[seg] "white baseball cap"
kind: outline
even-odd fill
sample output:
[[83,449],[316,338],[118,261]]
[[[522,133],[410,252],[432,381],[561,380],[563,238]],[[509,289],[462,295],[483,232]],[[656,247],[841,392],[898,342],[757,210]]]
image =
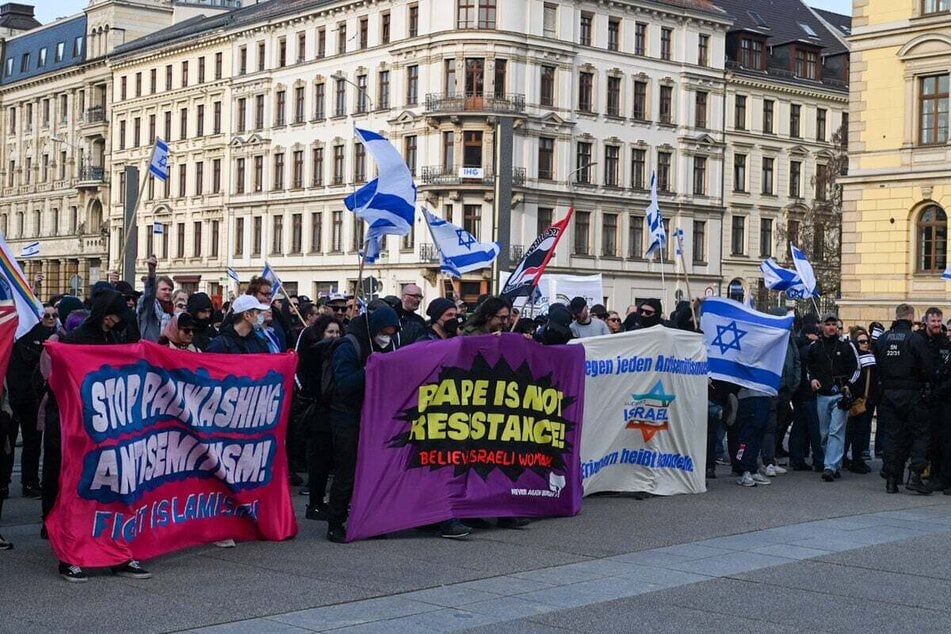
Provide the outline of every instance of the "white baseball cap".
[[262,310],[262,311],[271,309],[268,305],[260,303],[255,296],[244,294],[234,300],[232,307],[232,312],[235,314],[239,314],[252,309]]

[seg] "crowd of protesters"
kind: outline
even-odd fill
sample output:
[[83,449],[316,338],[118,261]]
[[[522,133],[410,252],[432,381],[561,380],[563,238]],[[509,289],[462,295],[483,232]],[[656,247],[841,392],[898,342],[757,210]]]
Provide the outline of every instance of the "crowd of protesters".
[[[419,342],[514,331],[545,345],[560,345],[576,338],[608,335],[659,326],[697,332],[701,304],[682,301],[667,316],[659,299],[644,299],[626,309],[624,317],[600,304],[591,305],[582,297],[548,306],[545,316],[526,318],[502,297],[482,296],[470,311],[464,303],[437,296],[423,309],[423,292],[415,283],[404,286],[400,297],[388,296],[365,304],[353,297],[335,293],[314,302],[305,296],[272,297],[272,284],[263,277],[252,278],[244,293],[217,309],[209,295],[175,290],[173,279],[156,273],[156,259],[151,257],[143,293],[114,277],[96,284],[86,304],[72,296],[53,297],[38,325],[15,343],[0,418],[0,472],[0,501],[9,496],[15,440],[22,437],[21,482],[23,497],[41,499],[42,517],[47,518],[58,493],[61,452],[58,407],[46,384],[50,366],[43,342],[103,345],[149,340],[188,353],[264,354],[297,351],[298,365],[287,445],[291,482],[307,500],[305,518],[328,523],[327,540],[343,543],[353,487],[367,359]],[[895,494],[910,462],[907,489],[925,495],[942,489],[951,495],[951,433],[945,424],[951,411],[951,345],[940,309],[928,309],[923,322],[915,322],[914,308],[902,304],[890,329],[879,323],[852,327],[847,334],[836,314],[795,316],[778,396],[715,380],[709,381],[706,477],[717,478],[717,465],[729,465],[741,487],[765,486],[787,470],[819,472],[823,481],[836,482],[844,470],[863,475],[871,472],[873,418],[878,411],[874,457],[883,458],[887,492]],[[461,538],[491,523],[484,520],[451,520],[424,528],[447,538]],[[140,579],[152,576],[135,560],[112,567],[113,574]],[[87,571],[69,562],[59,562],[60,576],[72,582],[87,581]],[[528,522],[521,518],[498,518],[497,527],[520,528]],[[0,551],[13,545],[0,537]],[[232,548],[233,539],[215,543]]]

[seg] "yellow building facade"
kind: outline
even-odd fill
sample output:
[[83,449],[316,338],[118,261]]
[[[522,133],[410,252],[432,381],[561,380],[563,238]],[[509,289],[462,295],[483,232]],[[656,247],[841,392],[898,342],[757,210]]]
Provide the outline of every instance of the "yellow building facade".
[[947,266],[948,214],[951,210],[951,149],[949,145],[949,77],[951,73],[951,12],[947,0],[855,0],[851,41],[849,176],[843,179],[842,297],[839,314],[847,324],[877,320],[888,324],[893,318],[896,305],[905,301],[915,306],[919,317],[929,306],[938,306],[951,316],[947,282],[940,276]]

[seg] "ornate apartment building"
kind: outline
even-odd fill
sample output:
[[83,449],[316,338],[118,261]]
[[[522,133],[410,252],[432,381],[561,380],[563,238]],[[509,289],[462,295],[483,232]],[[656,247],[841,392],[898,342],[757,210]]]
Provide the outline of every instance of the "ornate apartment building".
[[[338,0],[321,2],[273,2],[244,7],[225,16],[181,24],[121,47],[113,58],[112,178],[115,182],[129,163],[144,169],[155,135],[169,139],[172,161],[170,184],[148,182],[139,217],[139,263],[153,251],[180,282],[218,294],[228,265],[247,279],[269,261],[292,290],[311,295],[354,286],[363,227],[343,206],[343,199],[373,176],[373,164],[353,135],[354,125],[382,132],[399,148],[415,174],[421,202],[485,240],[496,239],[496,214],[510,214],[512,258],[547,225],[575,206],[575,223],[552,264],[552,271],[604,274],[606,296],[616,305],[661,292],[658,268],[642,258],[647,245],[643,221],[651,170],[658,170],[662,206],[671,226],[685,229],[695,283],[716,285],[719,279],[723,134],[717,125],[723,115],[725,33],[730,21],[707,2],[623,2],[606,12],[599,3],[479,0],[453,2],[396,0],[378,4]],[[382,282],[382,293],[395,293],[406,282],[423,283],[429,297],[441,292],[437,256],[421,216],[409,237],[388,239],[382,258],[366,272]],[[504,116],[514,120],[512,209],[495,210],[497,121]],[[467,274],[456,290],[469,298],[489,290],[491,273]],[[113,245],[117,245],[122,198],[117,188],[112,193]],[[704,103],[705,116],[694,115],[697,103]]]
[[110,169],[111,159],[113,73],[107,61],[115,47],[172,24],[176,10],[171,0],[93,0],[85,11],[4,40],[2,57],[3,63],[0,84],[0,228],[17,256],[28,243],[39,242],[39,254],[22,260],[26,274],[32,278],[41,273],[45,279],[38,292],[44,296],[67,291],[73,286],[83,293],[109,268],[110,224],[108,213],[111,189]]
[[852,51],[850,174],[844,182],[843,294],[841,314],[848,321],[864,323],[874,319],[888,324],[898,303],[911,302],[918,310],[919,318],[929,306],[939,306],[948,314],[948,284],[941,276],[948,263],[948,210],[951,205],[951,151],[949,147],[949,78],[951,74],[951,3],[946,0],[866,0],[856,3],[851,41]]

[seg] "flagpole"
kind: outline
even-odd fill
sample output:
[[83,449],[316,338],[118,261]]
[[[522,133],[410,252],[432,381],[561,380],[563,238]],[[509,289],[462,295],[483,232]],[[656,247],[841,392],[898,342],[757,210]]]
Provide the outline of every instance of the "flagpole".
[[282,283],[280,288],[281,292],[284,296],[291,308],[301,322],[305,327],[307,326],[306,322],[300,313],[298,309],[292,302]]
[[[123,231],[123,242],[117,268],[120,272],[120,277],[125,278],[127,273],[124,269],[126,255],[128,248],[130,231]],[[132,211],[131,216],[132,219],[136,218],[141,202],[147,182],[150,173],[147,166],[140,184],[136,200],[136,204]],[[137,227],[137,223],[132,225]],[[128,221],[128,218],[123,219]]]
[[693,300],[690,284],[689,276],[686,265],[683,244],[682,235],[678,234],[677,237],[679,248],[679,255],[687,289],[687,295],[690,306],[695,328],[699,328],[699,323],[697,319],[696,311]]

